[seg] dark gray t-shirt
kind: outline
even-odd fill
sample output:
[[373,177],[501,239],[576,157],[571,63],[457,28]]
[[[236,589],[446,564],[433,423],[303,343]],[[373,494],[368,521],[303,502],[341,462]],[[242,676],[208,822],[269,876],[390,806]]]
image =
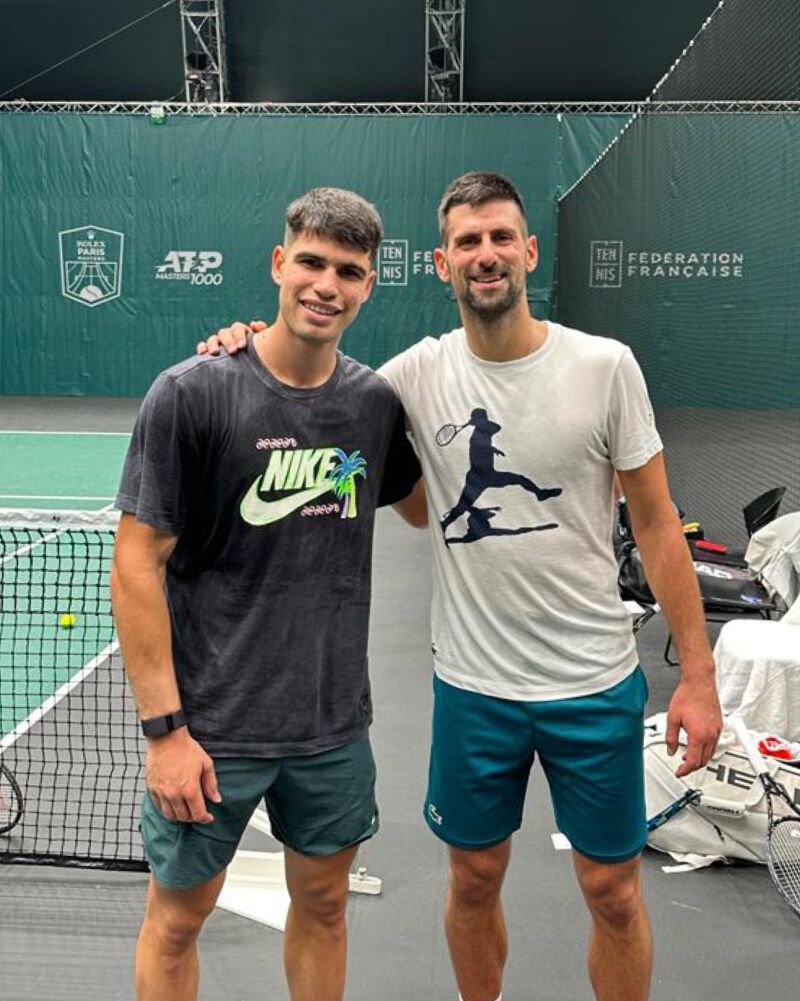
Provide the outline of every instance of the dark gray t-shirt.
[[117,506],[146,524],[179,536],[167,569],[167,595],[170,608],[175,672],[192,735],[212,754],[266,757],[314,753],[347,743],[362,734],[372,719],[366,655],[370,597],[373,524],[376,507],[405,497],[421,472],[405,435],[402,409],[391,387],[370,369],[340,355],[335,372],[323,386],[305,391],[282,385],[263,367],[251,343],[245,353],[217,358],[192,358],[160,374],[142,404],[123,471]]

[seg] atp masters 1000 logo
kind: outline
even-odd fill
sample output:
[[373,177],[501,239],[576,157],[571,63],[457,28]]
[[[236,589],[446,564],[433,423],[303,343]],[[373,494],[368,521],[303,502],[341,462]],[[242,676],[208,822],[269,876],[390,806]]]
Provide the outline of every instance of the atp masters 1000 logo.
[[119,297],[121,290],[124,237],[122,233],[95,226],[86,226],[59,232],[60,267],[62,295],[86,306],[92,307]]
[[171,280],[186,281],[193,285],[222,285],[224,275],[220,269],[223,263],[223,254],[219,251],[173,250],[167,253],[163,261],[155,268],[155,278],[159,280]]

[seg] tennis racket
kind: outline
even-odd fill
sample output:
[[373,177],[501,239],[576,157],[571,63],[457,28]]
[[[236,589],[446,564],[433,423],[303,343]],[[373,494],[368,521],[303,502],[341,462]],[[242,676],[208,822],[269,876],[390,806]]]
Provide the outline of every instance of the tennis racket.
[[22,816],[23,808],[23,800],[20,788],[12,773],[0,760],[0,835],[7,833],[16,825]]
[[[791,909],[800,917],[800,812],[782,787],[769,772],[766,763],[750,733],[740,718],[731,715],[729,721],[752,766],[763,786],[766,796],[768,821],[766,847],[767,865],[770,876],[777,889]],[[781,799],[790,812],[783,810],[783,816],[775,816]]]
[[459,432],[469,425],[470,421],[459,426],[449,423],[442,425],[437,432],[435,437],[436,443],[440,446],[445,446],[449,444]]
[[653,831],[660,827],[690,804],[700,801],[702,794],[700,789],[689,789],[681,796],[668,805],[658,813],[647,820],[647,829],[648,833]]

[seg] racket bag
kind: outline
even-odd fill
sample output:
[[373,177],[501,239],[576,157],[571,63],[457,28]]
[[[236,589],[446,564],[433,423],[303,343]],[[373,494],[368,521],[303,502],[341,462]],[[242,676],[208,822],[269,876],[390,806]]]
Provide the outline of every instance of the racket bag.
[[[716,565],[712,563],[695,560],[694,565],[704,609],[707,614],[769,613],[776,607],[767,591],[758,581],[752,579],[747,569]],[[622,600],[634,600],[644,604],[654,604],[656,600],[648,584],[640,554],[634,543],[630,543],[619,548],[617,555],[619,572],[618,583]]]
[[[680,762],[681,748],[673,758],[668,755],[665,741],[666,712],[647,718],[645,725],[644,753],[645,791],[648,817],[653,816],[692,788],[700,789],[702,795],[699,802],[688,805],[663,825],[649,834],[648,845],[681,861],[688,855],[766,863],[765,842],[767,826],[766,798],[749,762],[730,728],[724,729],[717,751],[707,766],[682,778],[677,778],[674,773]],[[772,760],[770,769],[795,803],[800,803],[800,768]]]

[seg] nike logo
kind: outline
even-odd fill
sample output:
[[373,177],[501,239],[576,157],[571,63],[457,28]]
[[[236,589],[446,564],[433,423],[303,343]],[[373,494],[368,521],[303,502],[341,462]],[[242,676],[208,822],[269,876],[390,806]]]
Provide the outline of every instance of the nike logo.
[[295,510],[318,498],[323,494],[332,490],[333,485],[329,480],[277,500],[265,501],[259,497],[259,485],[262,479],[260,475],[252,484],[240,505],[240,514],[244,521],[255,526],[266,525],[282,519]]

